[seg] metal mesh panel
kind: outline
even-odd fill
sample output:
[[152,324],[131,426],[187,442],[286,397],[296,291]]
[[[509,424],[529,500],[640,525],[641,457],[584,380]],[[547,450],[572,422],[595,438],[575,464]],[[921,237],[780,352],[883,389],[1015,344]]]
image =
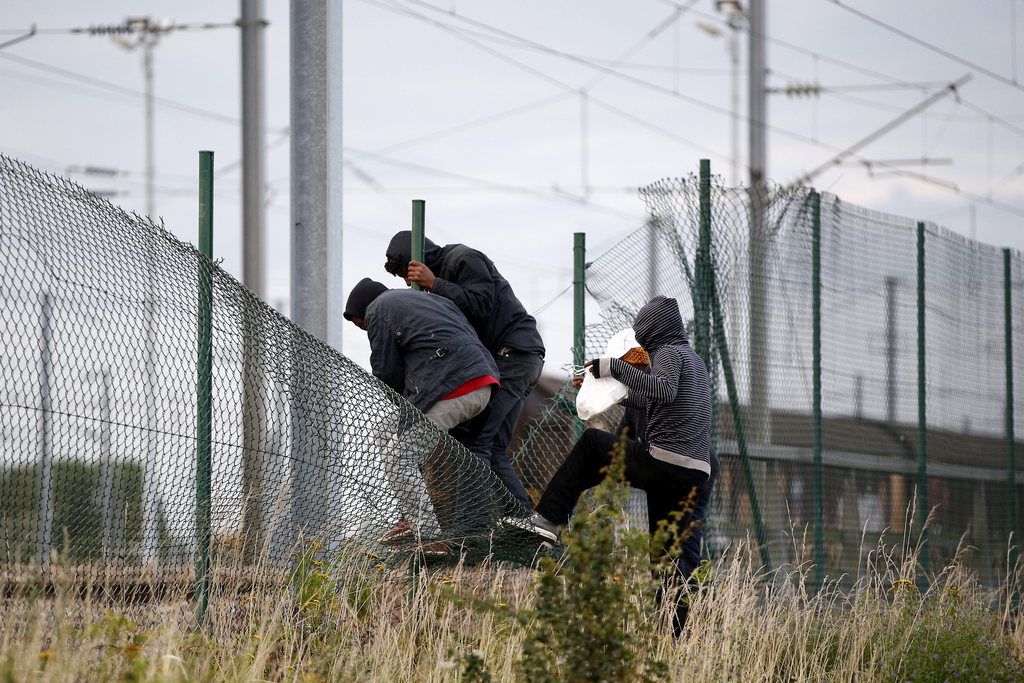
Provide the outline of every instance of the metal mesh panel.
[[[150,221],[122,211],[76,185],[0,155],[0,374],[3,388],[0,397],[0,562],[45,574],[54,563],[90,574],[98,567],[173,573],[189,584],[196,550],[197,320],[200,272],[212,281],[213,318],[212,542],[215,561],[251,578],[288,565],[299,538],[318,539],[330,550],[352,540],[371,550],[381,534],[403,517],[421,532],[419,541],[447,541],[451,559],[488,553],[516,557],[519,545],[492,532],[514,500],[488,468],[399,396],[338,353],[283,318],[218,267]],[[416,551],[416,542],[390,551],[393,558]]]
[[[809,190],[766,185],[759,194],[710,182],[708,232],[713,283],[701,279],[701,202],[699,177],[662,180],[640,190],[651,215],[648,223],[587,266],[587,289],[601,305],[601,318],[586,328],[588,356],[599,355],[609,336],[630,324],[638,308],[656,293],[677,298],[694,344],[709,359],[716,400],[715,442],[723,463],[705,535],[711,553],[746,535],[763,539],[771,564],[818,559],[829,577],[855,576],[879,541],[899,547],[917,540],[922,513],[911,508],[920,501],[933,516],[928,532],[929,570],[936,571],[960,548],[967,548],[965,560],[985,582],[996,582],[1004,568],[1009,535],[1024,518],[1012,519],[1008,466],[1004,252],[932,225],[924,226],[924,386],[918,391],[918,224],[911,219],[874,212],[823,193],[820,200],[821,503],[815,495],[813,385],[813,218]],[[517,455],[517,463],[538,491],[572,444],[572,390],[566,388],[532,426],[531,437]],[[1012,253],[1013,341],[1020,340],[1022,305],[1021,255]],[[919,401],[924,399],[926,448],[923,471],[919,450]],[[1013,385],[1020,391],[1024,366],[1019,351],[1013,358]],[[762,231],[751,231],[754,215],[761,215]],[[1017,435],[1022,427],[1018,413],[1013,414]],[[716,333],[715,314],[720,316],[722,336]],[[923,473],[925,497],[918,496]]]
[[[55,562],[85,574],[146,568],[192,581],[196,538],[197,322],[200,273],[209,275],[213,296],[212,528],[214,552],[253,579],[287,565],[299,537],[317,537],[329,548],[353,541],[368,549],[400,518],[412,518],[422,541],[442,540],[471,552],[524,560],[533,552],[520,539],[503,537],[496,519],[515,503],[489,469],[379,381],[277,314],[216,266],[148,220],[125,213],[73,184],[0,156],[0,309],[2,394],[0,398],[0,528],[2,563],[46,574]],[[704,221],[698,177],[657,182],[640,193],[652,213],[649,222],[587,266],[587,289],[601,305],[601,317],[586,328],[586,354],[593,358],[654,293],[677,298],[695,345],[709,361],[716,401],[715,442],[723,464],[705,538],[712,553],[749,534],[763,540],[770,564],[806,559],[805,537],[830,576],[852,575],[880,538],[895,544],[916,529],[907,517],[925,475],[924,504],[936,510],[929,531],[930,569],[937,569],[964,539],[968,564],[990,583],[1003,571],[1007,537],[1024,519],[1011,497],[1007,408],[1004,252],[930,225],[924,229],[925,393],[918,393],[918,228],[913,220],[872,212],[823,194],[820,208],[821,499],[815,495],[813,390],[812,221],[809,190],[767,186],[761,195],[710,183]],[[531,495],[538,496],[580,432],[568,386],[540,411],[513,458]],[[1020,339],[1024,308],[1021,254],[1011,259],[1012,340]],[[1024,353],[1015,354],[1012,366],[1015,391],[1024,383]],[[924,398],[926,458],[921,469],[918,414]],[[612,410],[592,423],[611,429],[619,416]],[[763,231],[751,231],[751,215],[762,215]],[[415,551],[412,546],[391,553],[397,559]],[[1015,411],[1012,422],[1018,435],[1024,427]],[[643,499],[630,503],[641,517]]]

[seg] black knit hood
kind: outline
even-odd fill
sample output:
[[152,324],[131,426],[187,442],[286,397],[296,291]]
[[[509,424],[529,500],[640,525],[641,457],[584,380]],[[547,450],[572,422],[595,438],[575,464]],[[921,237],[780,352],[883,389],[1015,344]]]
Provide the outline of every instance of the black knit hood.
[[345,319],[351,321],[354,317],[365,318],[367,308],[380,295],[389,290],[386,286],[369,278],[364,278],[353,288],[348,297],[343,315]]
[[[411,230],[403,230],[395,234],[391,240],[386,252],[387,263],[399,264],[404,267],[412,260]],[[424,238],[424,263],[431,269],[435,268],[441,255],[442,248],[438,246],[428,238]]]
[[687,336],[678,305],[674,299],[659,295],[653,298],[639,310],[635,318],[633,327],[637,341],[648,352],[666,345],[682,343],[687,343]]

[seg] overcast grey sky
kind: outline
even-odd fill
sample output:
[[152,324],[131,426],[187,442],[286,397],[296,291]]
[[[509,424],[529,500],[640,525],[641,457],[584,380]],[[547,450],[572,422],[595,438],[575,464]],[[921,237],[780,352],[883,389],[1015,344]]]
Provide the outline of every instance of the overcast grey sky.
[[[344,290],[368,275],[398,287],[381,268],[388,237],[409,224],[409,199],[427,199],[427,234],[439,243],[461,241],[489,253],[531,311],[537,310],[571,283],[571,232],[587,231],[591,258],[643,222],[645,212],[633,189],[657,179],[695,171],[699,157],[710,157],[715,171],[730,177],[729,63],[724,28],[711,0],[698,0],[688,13],[663,0],[595,1],[345,0],[344,135],[351,165],[344,184]],[[818,98],[771,96],[768,175],[786,183],[878,128],[937,89],[933,83],[952,81],[973,70],[862,20],[828,0],[768,0],[768,59],[772,86],[811,81],[844,89]],[[130,210],[143,211],[143,114],[141,98],[45,70],[43,64],[142,91],[141,57],[100,36],[45,34],[0,51],[0,151],[62,175],[71,166],[106,166],[131,172],[117,179],[70,175],[90,188],[125,192],[112,200]],[[872,160],[923,156],[953,160],[950,166],[907,169],[932,175],[976,196],[976,236],[983,241],[1024,250],[1024,176],[1024,90],[976,72],[959,99],[948,97],[861,152]],[[215,149],[218,169],[239,159],[239,37],[234,28],[165,35],[155,53],[157,96],[221,114],[223,121],[158,104],[156,120],[157,212],[179,238],[195,242],[197,150]],[[1020,67],[1016,33],[1024,8],[1020,0],[982,0],[978,2],[849,0],[849,5],[1013,81]],[[288,296],[288,2],[267,0],[267,299],[285,309]],[[41,30],[118,23],[127,16],[150,16],[183,22],[235,20],[238,2],[95,0],[89,3],[6,0],[0,8],[0,43],[35,22]],[[819,176],[814,185],[880,211],[933,220],[968,235],[971,200],[933,184],[844,165]],[[215,252],[230,272],[240,273],[240,175],[231,169],[217,179]],[[565,294],[538,318],[549,349],[548,372],[554,372],[571,357],[571,298]],[[365,336],[350,326],[345,329],[344,352],[366,366],[368,355]],[[588,91],[586,163],[581,163],[581,89]],[[875,90],[846,88],[923,82],[922,88]],[[632,49],[618,76],[600,71]],[[441,133],[490,116],[487,124]],[[719,26],[718,37],[699,27],[698,22]],[[741,127],[741,162],[745,158],[746,126]],[[583,172],[592,191],[581,199]],[[746,34],[741,35],[741,61],[746,64]],[[988,200],[1010,207],[1017,213],[988,206]]]

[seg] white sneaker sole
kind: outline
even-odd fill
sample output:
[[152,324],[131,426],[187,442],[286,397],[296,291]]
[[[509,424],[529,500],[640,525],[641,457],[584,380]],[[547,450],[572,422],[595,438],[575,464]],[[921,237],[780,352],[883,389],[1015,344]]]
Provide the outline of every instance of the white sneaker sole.
[[534,524],[527,518],[511,517],[501,519],[501,523],[505,526],[528,532],[545,540],[553,543],[558,541],[557,534]]

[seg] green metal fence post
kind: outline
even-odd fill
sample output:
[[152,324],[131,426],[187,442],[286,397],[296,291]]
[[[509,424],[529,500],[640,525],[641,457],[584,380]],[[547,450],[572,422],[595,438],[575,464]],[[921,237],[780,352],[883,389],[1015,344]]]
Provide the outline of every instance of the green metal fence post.
[[697,352],[705,363],[706,368],[711,371],[711,356],[709,326],[709,284],[708,277],[711,266],[711,181],[710,160],[701,158],[699,168],[699,245],[695,261],[695,286],[697,295],[693,302],[695,318],[694,323],[694,339]]
[[577,367],[581,366],[586,362],[585,353],[585,301],[586,233],[578,232],[573,235],[573,261],[574,265],[573,286],[573,353],[574,363]]
[[745,428],[725,333],[724,321],[712,274],[712,307],[717,343],[735,429],[737,444],[742,464],[756,537],[759,545],[764,566],[768,568],[772,567],[766,531],[763,523],[747,444]]
[[[412,202],[411,249],[411,259],[423,263],[424,259],[425,215],[425,200],[415,199]],[[409,601],[412,602],[418,580],[422,570],[422,562],[418,554],[414,554],[409,560],[408,568],[408,578],[409,584],[408,593]],[[422,289],[419,284],[413,284],[412,289],[418,291]]]
[[743,468],[755,531],[765,567],[771,567],[771,561],[747,445],[744,423],[729,352],[722,311],[717,291],[715,272],[711,255],[711,185],[710,162],[702,159],[700,166],[700,200],[701,246],[694,265],[693,303],[695,312],[695,327],[702,318],[705,324],[695,329],[695,342],[700,343],[696,338],[702,328],[706,341],[703,346],[707,349],[707,366],[709,373],[718,371],[710,366],[710,332],[707,327],[708,314],[712,317],[714,338],[725,379],[728,397],[736,435],[737,444]]
[[[578,232],[573,235],[573,360],[575,367],[580,367],[586,362],[585,333],[585,307],[586,233]],[[577,418],[574,423],[574,432],[577,440],[583,434],[583,422]]]
[[814,534],[816,587],[820,590],[824,581],[825,560],[823,522],[822,453],[821,375],[821,278],[820,245],[821,222],[820,207],[820,194],[812,190],[809,196],[812,215],[812,292],[813,358],[812,362],[813,402],[813,476]]
[[211,499],[212,375],[212,271],[213,221],[213,151],[201,151],[199,179],[199,250],[202,254],[198,260],[198,329],[197,352],[197,409],[196,514],[197,551],[195,560],[196,570],[196,622],[201,627],[205,624],[209,597],[209,572],[211,557]]
[[1010,567],[1012,572],[1016,562],[1019,544],[1015,472],[1014,396],[1012,326],[1012,274],[1010,249],[1004,247],[1003,253],[1004,287],[1004,333],[1006,389],[1006,426],[1008,504],[1010,519],[1009,529],[1012,533]]
[[917,338],[918,372],[918,479],[917,512],[921,537],[921,549],[920,560],[923,570],[918,582],[922,589],[927,585],[926,573],[929,565],[926,522],[928,513],[927,478],[927,456],[926,387],[925,302],[925,223],[918,221],[917,226]]
[[[424,258],[425,215],[425,200],[412,200],[412,240],[411,251],[412,259],[422,263]],[[413,290],[420,290],[421,288],[417,283],[412,285]]]

